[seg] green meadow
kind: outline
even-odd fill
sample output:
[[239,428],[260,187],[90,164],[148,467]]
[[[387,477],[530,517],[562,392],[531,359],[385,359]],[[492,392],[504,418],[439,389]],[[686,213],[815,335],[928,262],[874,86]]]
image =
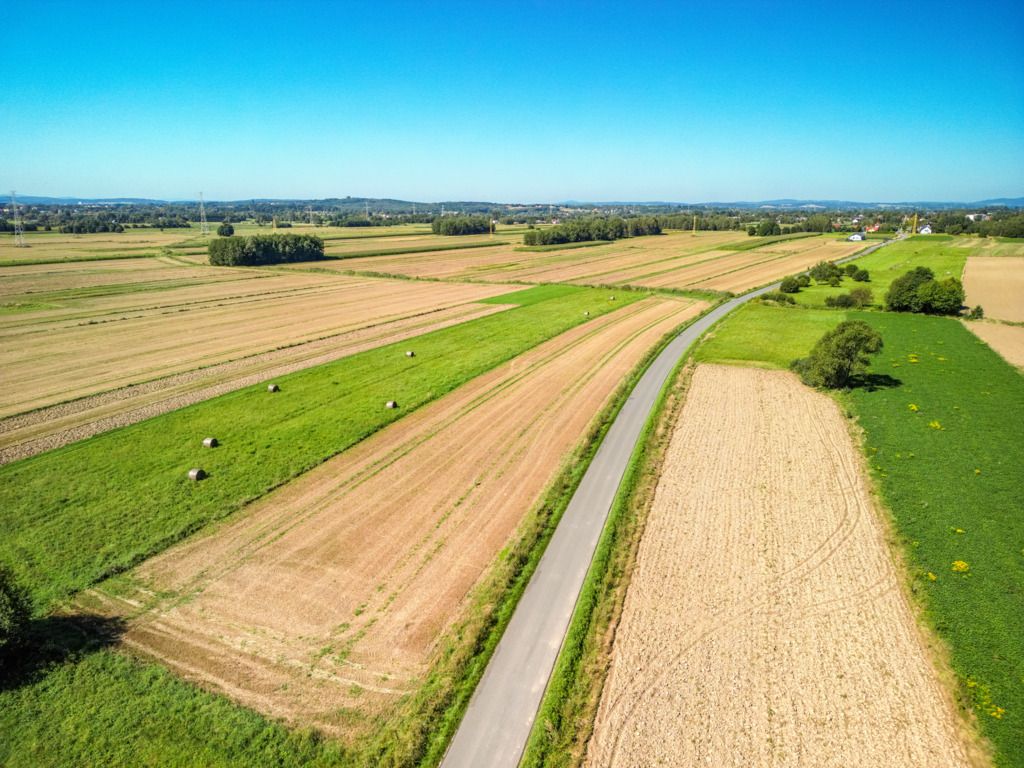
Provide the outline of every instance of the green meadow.
[[837,397],[863,430],[864,448],[876,488],[890,511],[911,568],[911,585],[931,626],[948,645],[962,704],[973,709],[983,734],[994,744],[998,766],[1024,766],[1024,484],[1024,377],[955,319],[904,314],[786,308],[750,304],[724,321],[697,352],[698,360],[780,367],[807,353],[816,338],[845,318],[863,320],[881,332],[885,346],[871,366],[872,386],[858,387]]

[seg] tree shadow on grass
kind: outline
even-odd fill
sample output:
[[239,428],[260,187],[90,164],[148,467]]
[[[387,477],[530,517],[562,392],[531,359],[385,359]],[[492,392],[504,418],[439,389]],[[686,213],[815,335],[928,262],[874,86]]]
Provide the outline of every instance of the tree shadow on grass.
[[34,681],[50,667],[116,644],[124,633],[126,626],[124,620],[118,617],[106,617],[94,615],[52,615],[33,620],[29,625],[22,641],[14,648],[7,649],[0,657],[0,692],[16,689]]
[[893,377],[886,374],[880,374],[870,373],[852,376],[848,385],[850,389],[862,389],[869,392],[885,389],[898,387],[903,385],[902,380]]

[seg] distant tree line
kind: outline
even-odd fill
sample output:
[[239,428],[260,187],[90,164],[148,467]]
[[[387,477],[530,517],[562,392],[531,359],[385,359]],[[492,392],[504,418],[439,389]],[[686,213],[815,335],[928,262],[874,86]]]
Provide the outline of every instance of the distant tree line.
[[719,231],[738,230],[742,228],[742,223],[738,217],[721,214],[661,214],[655,216],[660,226],[664,229],[678,229],[689,230],[693,229],[695,224],[694,219],[696,215],[696,230],[701,231]]
[[310,261],[324,258],[324,247],[322,238],[311,235],[285,234],[287,235],[255,235],[247,237],[235,236],[225,237],[211,241],[209,245],[209,263],[214,265],[229,266],[251,266],[282,263]]
[[610,241],[630,237],[661,234],[662,229],[657,218],[651,215],[625,219],[617,217],[605,218],[600,217],[573,220],[545,229],[531,229],[524,234],[524,245],[544,245],[603,240]]
[[432,222],[432,230],[434,234],[443,235],[463,235],[480,234],[489,232],[491,227],[491,220],[489,216],[455,216],[435,217]]

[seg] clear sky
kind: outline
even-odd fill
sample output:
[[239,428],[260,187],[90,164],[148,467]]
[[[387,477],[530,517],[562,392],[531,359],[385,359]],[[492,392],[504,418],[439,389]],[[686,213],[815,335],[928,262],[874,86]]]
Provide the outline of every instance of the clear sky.
[[423,200],[555,201],[562,200],[755,200],[784,197],[871,200],[964,200],[1024,195],[1024,2],[901,3],[761,2],[588,3],[552,2],[403,3],[49,2],[32,0],[4,4],[0,50],[0,184],[25,194],[92,197],[208,198],[368,196]]

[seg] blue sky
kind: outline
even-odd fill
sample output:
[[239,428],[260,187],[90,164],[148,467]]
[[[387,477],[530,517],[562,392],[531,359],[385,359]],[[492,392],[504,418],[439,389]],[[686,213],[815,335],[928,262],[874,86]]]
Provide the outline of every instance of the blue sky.
[[202,190],[207,198],[367,196],[425,200],[750,200],[786,197],[873,200],[963,200],[1024,195],[1024,4],[1011,2],[941,3],[710,2],[642,3],[259,3],[55,3],[36,0],[7,4],[0,58],[0,184],[26,194],[194,198]]

